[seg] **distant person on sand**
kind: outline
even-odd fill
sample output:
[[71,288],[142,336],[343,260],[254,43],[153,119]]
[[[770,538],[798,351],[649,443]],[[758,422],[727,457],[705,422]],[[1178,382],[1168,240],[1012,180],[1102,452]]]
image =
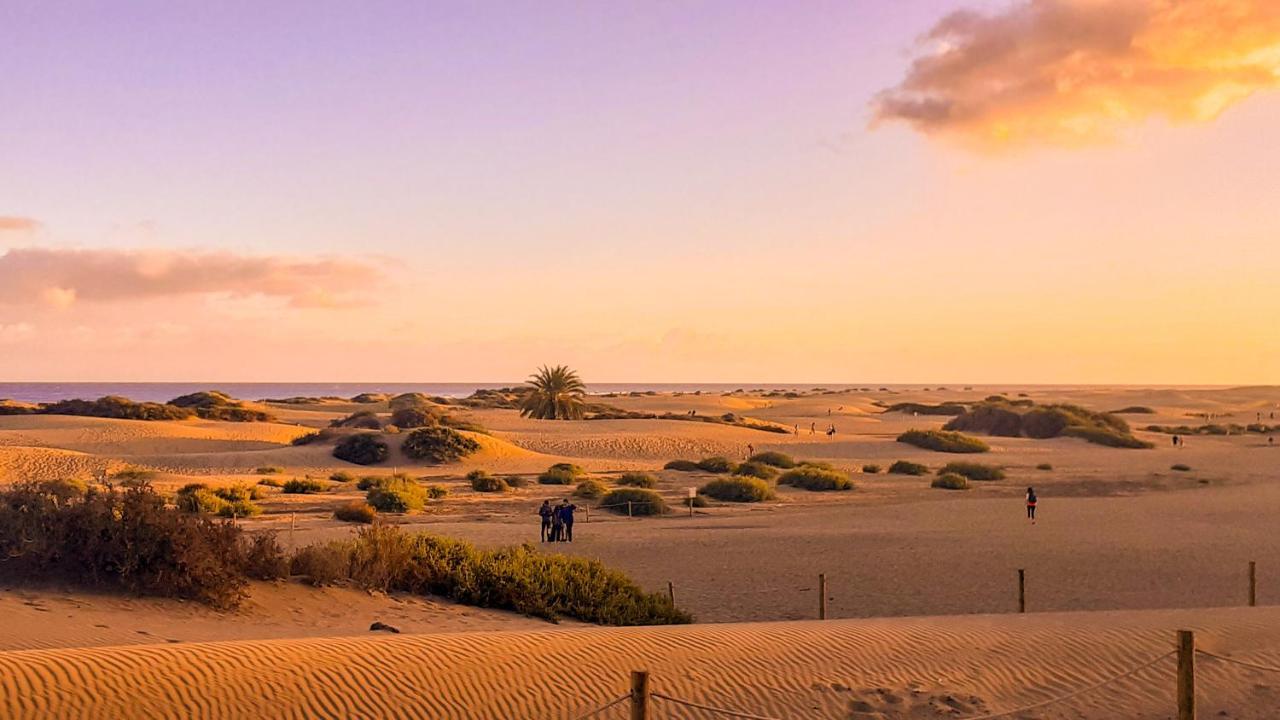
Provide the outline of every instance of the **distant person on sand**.
[[572,542],[573,538],[574,510],[576,510],[576,506],[572,504],[565,498],[557,509],[557,513],[560,519],[562,526],[562,530],[561,541]]
[[558,542],[562,539],[564,532],[563,515],[559,506],[552,507],[551,520],[551,527],[550,542]]
[[828,428],[827,432],[827,436],[830,437],[834,436],[834,435],[836,431],[835,427],[833,424]]
[[747,443],[747,457],[749,458],[755,454],[754,447],[751,443]]
[[798,436],[799,434],[799,429],[798,424],[793,425],[794,433],[794,434]]
[[1026,500],[1027,516],[1034,525],[1036,521],[1036,513],[1037,497],[1033,488],[1028,486],[1026,494]]
[[1177,435],[1173,435],[1172,438],[1172,445],[1176,448],[1179,444],[1179,436]]
[[812,422],[811,421],[811,426],[810,430],[812,435],[816,434],[816,423]]
[[551,539],[552,523],[552,516],[554,512],[549,500],[544,500],[538,511],[541,518],[541,542],[547,542]]

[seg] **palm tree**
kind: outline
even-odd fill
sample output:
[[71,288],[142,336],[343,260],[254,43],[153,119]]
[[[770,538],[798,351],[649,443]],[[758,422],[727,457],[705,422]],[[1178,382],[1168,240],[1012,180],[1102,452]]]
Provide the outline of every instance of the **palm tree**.
[[526,382],[533,388],[521,401],[521,416],[539,419],[583,419],[585,405],[584,401],[585,385],[576,372],[564,365],[553,367],[542,367]]

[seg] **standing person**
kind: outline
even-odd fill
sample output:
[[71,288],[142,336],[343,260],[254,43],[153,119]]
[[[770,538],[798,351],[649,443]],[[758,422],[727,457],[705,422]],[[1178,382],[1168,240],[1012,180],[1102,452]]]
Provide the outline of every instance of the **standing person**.
[[551,539],[552,525],[552,516],[554,512],[549,500],[545,500],[538,510],[541,520],[541,542],[547,542]]
[[749,443],[747,445],[747,455],[748,459],[755,454],[754,448],[753,444]]
[[816,434],[816,424],[815,422],[811,422],[810,434],[812,435]]
[[1175,434],[1175,435],[1172,436],[1172,445],[1176,448],[1179,444],[1179,436]]
[[560,510],[559,506],[551,508],[551,531],[550,542],[557,542],[561,541],[564,533],[563,515]]
[[562,524],[562,541],[573,542],[574,509],[576,511],[576,505],[572,504],[565,498],[557,510]]
[[1033,488],[1028,486],[1026,494],[1026,500],[1027,516],[1031,521],[1034,525],[1036,521],[1036,515],[1037,497]]

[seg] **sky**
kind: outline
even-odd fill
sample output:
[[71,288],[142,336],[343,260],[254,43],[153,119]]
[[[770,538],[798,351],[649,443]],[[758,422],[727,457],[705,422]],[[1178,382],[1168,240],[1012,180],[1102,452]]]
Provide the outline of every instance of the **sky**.
[[892,382],[1206,384],[1280,384],[1280,92],[1280,5],[1272,0],[894,0],[566,2],[57,2],[0,2],[0,381],[502,381],[522,379],[539,364],[569,364],[593,382]]

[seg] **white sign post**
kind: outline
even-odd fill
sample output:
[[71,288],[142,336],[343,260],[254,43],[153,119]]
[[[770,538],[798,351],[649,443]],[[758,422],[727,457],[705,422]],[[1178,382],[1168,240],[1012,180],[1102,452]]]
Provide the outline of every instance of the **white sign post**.
[[687,503],[689,507],[689,515],[692,519],[694,512],[694,505],[693,501],[697,494],[697,489],[694,487],[687,487]]

